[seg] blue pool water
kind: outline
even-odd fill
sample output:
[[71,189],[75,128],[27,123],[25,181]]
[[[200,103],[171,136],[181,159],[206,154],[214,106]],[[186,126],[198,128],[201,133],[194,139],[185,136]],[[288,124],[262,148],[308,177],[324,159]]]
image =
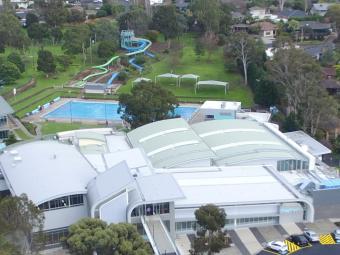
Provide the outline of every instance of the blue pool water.
[[[90,102],[84,102],[72,101],[63,105],[44,116],[47,119],[51,118],[56,119],[56,118],[65,119],[76,119],[99,120],[121,120],[121,114],[117,114],[118,107],[118,103]],[[197,108],[195,107],[180,106],[175,109],[175,115],[178,115],[187,120],[190,118]]]

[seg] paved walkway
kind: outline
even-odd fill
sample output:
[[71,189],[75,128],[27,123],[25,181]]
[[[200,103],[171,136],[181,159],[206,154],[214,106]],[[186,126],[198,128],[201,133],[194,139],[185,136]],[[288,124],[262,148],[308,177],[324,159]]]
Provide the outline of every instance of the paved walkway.
[[300,234],[301,234],[302,231],[301,230],[295,223],[288,223],[284,224],[281,224],[281,225],[286,231],[289,235]]
[[177,247],[182,255],[190,255],[189,251],[191,248],[191,244],[189,239],[187,235],[185,234],[181,235],[177,235],[175,242]]
[[249,228],[242,228],[240,229],[236,229],[235,231],[240,239],[245,245],[250,254],[255,254],[258,252],[262,249],[263,249],[262,245],[259,243],[254,235],[250,230]]

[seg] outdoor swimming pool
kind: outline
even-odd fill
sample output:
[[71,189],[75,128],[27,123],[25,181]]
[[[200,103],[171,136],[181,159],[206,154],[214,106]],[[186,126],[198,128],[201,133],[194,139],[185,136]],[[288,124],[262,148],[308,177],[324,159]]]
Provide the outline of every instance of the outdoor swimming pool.
[[[90,102],[70,101],[47,114],[43,118],[50,119],[73,119],[96,120],[101,120],[116,121],[121,120],[121,114],[117,114],[118,107],[118,103],[98,102]],[[197,108],[195,107],[184,106],[180,106],[175,109],[175,115],[178,115],[187,120],[190,118]]]

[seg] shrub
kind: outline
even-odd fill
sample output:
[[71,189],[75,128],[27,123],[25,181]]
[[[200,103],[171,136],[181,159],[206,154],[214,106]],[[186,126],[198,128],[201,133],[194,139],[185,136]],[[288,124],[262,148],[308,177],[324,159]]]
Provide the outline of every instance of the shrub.
[[104,10],[98,10],[96,14],[96,17],[100,18],[98,17],[104,17],[108,16],[107,12]]
[[143,55],[139,55],[135,57],[135,63],[138,65],[143,65],[146,61],[145,56]]
[[128,77],[128,73],[124,71],[121,71],[118,75],[117,79],[120,81],[122,81],[125,85],[126,80],[127,82]]
[[159,34],[160,33],[156,30],[148,30],[145,36],[152,42],[157,42]]

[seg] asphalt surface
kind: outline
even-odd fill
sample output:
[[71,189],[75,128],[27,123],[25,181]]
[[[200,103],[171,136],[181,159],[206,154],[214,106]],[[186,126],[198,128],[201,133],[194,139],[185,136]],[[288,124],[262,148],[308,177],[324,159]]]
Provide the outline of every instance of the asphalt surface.
[[[300,255],[339,255],[340,253],[340,244],[329,245],[313,244],[313,246],[312,247],[304,248],[289,254]],[[265,251],[261,251],[258,255],[264,255],[277,254],[279,253]]]

